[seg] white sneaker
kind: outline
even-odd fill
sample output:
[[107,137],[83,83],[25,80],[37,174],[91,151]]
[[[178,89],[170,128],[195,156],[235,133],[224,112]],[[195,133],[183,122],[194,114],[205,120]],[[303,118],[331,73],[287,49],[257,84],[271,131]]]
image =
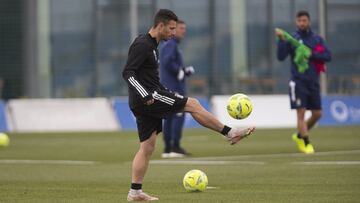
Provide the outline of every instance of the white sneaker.
[[228,139],[231,145],[233,145],[240,141],[242,139],[249,136],[255,131],[255,127],[249,127],[247,128],[242,128],[244,129],[239,128],[231,129],[229,133],[228,134]]
[[171,153],[162,153],[161,157],[164,158],[171,158]]
[[171,152],[169,158],[181,158],[185,157],[185,154],[175,152]]
[[139,192],[132,192],[130,190],[127,197],[127,201],[154,201],[159,200],[159,198],[151,196],[145,193],[140,190]]
[[171,152],[165,150],[162,154],[161,157],[164,158],[181,158],[189,156],[191,156],[191,154],[187,152],[186,151],[186,150],[180,147],[176,148],[173,148],[171,151]]

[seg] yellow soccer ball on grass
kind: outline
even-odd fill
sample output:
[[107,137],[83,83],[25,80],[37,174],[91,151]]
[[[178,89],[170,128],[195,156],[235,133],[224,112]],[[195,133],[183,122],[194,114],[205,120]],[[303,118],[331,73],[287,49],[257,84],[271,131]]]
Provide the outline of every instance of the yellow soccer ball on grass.
[[208,179],[205,173],[200,170],[194,169],[195,170],[190,170],[190,171],[186,173],[183,179],[183,185],[186,191],[191,192],[201,192],[205,190],[206,190],[208,183]]
[[253,107],[252,103],[247,95],[239,93],[237,94],[235,94],[230,97],[227,104],[227,111],[230,116],[235,119],[244,119],[248,117],[251,114]]

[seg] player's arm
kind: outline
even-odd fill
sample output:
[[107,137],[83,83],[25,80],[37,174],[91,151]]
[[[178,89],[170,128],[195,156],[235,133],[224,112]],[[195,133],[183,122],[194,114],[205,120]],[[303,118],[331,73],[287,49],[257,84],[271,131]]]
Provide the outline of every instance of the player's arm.
[[326,62],[330,62],[332,57],[331,54],[331,52],[324,41],[320,36],[319,39],[319,44],[317,45],[321,46],[320,49],[320,51],[312,50],[311,58],[310,59],[320,60]]
[[287,42],[284,35],[282,31],[278,30],[277,29],[275,33],[278,39],[277,42],[277,56],[278,60],[282,61],[286,59],[286,58],[289,54],[291,49],[291,45]]
[[177,44],[173,42],[168,42],[163,48],[161,52],[161,62],[164,67],[161,67],[168,69],[172,75],[178,79],[179,81],[183,80],[185,76],[189,76],[195,72],[194,68],[191,66],[184,67],[180,54],[177,48]]
[[146,59],[148,55],[149,47],[144,43],[135,43],[129,48],[128,58],[127,62],[122,74],[124,79],[125,79],[129,87],[130,88],[134,90],[140,97],[143,101],[144,103],[148,103],[149,101],[153,100],[152,95],[139,81],[137,76],[137,72]]
[[162,48],[161,52],[161,56],[160,58],[161,64],[164,66],[161,68],[164,68],[168,70],[172,74],[175,76],[178,74],[182,67],[179,67],[175,60],[177,52],[176,51],[176,44],[171,42],[169,42]]

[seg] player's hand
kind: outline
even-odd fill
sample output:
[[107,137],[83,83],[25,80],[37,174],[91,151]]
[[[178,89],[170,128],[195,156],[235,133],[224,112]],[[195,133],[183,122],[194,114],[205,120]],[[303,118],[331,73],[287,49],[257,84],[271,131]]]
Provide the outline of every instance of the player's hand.
[[195,70],[193,66],[188,66],[184,68],[185,75],[188,76],[189,76],[195,73]]
[[280,29],[275,29],[275,35],[281,39],[283,42],[285,39],[285,37],[283,33]]
[[148,100],[144,103],[147,105],[152,105],[154,103],[154,99],[149,99],[151,100]]

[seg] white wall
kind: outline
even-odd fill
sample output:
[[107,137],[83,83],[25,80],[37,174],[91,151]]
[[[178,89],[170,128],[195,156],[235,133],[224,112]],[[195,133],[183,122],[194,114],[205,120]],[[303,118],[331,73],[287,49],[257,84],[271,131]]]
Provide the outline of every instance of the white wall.
[[[213,113],[224,123],[231,126],[246,126],[253,125],[260,128],[279,128],[296,127],[296,114],[295,110],[290,110],[290,103],[288,95],[248,95],[253,105],[253,110],[251,114],[248,118],[241,120],[237,120],[230,117],[227,112],[226,108],[228,99],[231,95],[222,95],[220,96],[213,96],[211,99],[211,108]],[[310,112],[307,112],[306,116],[307,118],[310,116]]]
[[29,99],[9,100],[7,107],[7,113],[10,131],[15,132],[43,132],[66,131],[114,131],[120,129],[111,105],[109,101],[105,98],[96,98],[92,99]]

